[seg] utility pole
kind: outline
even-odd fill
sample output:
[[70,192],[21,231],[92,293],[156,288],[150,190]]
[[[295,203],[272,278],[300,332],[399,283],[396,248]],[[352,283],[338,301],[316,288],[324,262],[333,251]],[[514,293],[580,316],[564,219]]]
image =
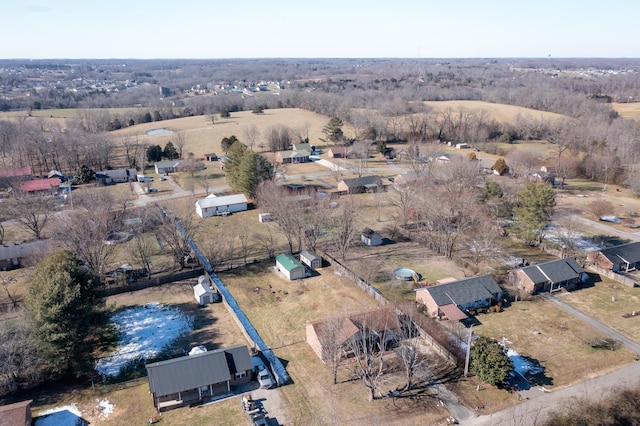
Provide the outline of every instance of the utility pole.
[[467,347],[467,348],[464,371],[464,377],[467,377],[469,368],[470,360],[471,342],[473,333],[472,328],[473,330],[473,325],[471,325],[468,338]]

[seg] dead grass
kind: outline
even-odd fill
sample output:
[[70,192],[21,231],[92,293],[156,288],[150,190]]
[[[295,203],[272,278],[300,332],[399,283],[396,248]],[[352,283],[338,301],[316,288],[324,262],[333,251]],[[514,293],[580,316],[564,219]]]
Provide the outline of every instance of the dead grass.
[[549,120],[559,119],[564,117],[563,115],[549,112],[536,110],[512,105],[491,103],[482,101],[465,101],[458,100],[454,101],[429,101],[423,102],[435,112],[444,112],[450,110],[454,112],[461,108],[469,110],[474,110],[485,111],[492,118],[501,123],[506,123],[515,124],[518,117],[521,116],[536,120],[544,119]]
[[615,111],[619,113],[622,117],[630,119],[640,120],[640,103],[635,102],[633,103],[612,103],[611,105]]
[[523,355],[538,360],[545,369],[545,375],[554,382],[546,386],[551,389],[556,389],[582,381],[587,378],[599,376],[612,371],[634,360],[634,354],[625,348],[620,348],[615,351],[593,349],[584,342],[594,337],[602,336],[599,332],[560,310],[550,303],[535,298],[529,301],[519,301],[508,307],[503,312],[480,315],[477,318],[482,324],[473,328],[475,333],[501,341],[504,336],[513,343],[508,345]]
[[[611,327],[635,341],[640,341],[640,288],[632,288],[611,280],[605,277],[601,277],[602,281],[596,282],[593,286],[562,295],[562,300]],[[634,317],[626,318],[622,316],[635,311],[639,314]]]

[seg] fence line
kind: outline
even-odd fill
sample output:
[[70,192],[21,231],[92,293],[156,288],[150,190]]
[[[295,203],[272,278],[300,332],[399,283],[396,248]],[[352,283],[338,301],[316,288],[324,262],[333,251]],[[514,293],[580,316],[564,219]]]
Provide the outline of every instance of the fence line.
[[598,274],[603,275],[622,284],[632,287],[638,287],[638,281],[632,278],[622,274],[616,273],[612,271],[602,268],[596,265],[589,264],[584,268],[590,271]]
[[197,268],[192,270],[179,272],[174,274],[165,275],[149,280],[142,280],[126,285],[114,287],[110,287],[99,290],[99,294],[101,297],[105,297],[123,293],[135,291],[151,287],[153,287],[169,283],[186,279],[198,277],[204,273],[204,268]]
[[[322,252],[318,250],[319,254],[329,260],[334,268],[340,273],[358,286],[362,290],[376,301],[382,306],[392,305],[390,301],[384,297],[380,291],[361,277],[354,273],[348,268],[326,252]],[[439,343],[422,327],[415,321],[413,323],[418,330],[420,334],[436,351],[439,354],[452,364],[457,365],[457,359],[452,353]],[[395,307],[396,314],[405,315],[407,314],[397,307]]]

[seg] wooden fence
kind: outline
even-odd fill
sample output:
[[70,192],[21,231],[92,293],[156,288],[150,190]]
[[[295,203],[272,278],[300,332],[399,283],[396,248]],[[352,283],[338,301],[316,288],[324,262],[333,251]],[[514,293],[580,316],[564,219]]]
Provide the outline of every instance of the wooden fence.
[[[361,277],[354,273],[348,268],[326,252],[322,252],[318,250],[319,254],[331,263],[332,267],[355,284],[368,295],[374,299],[381,306],[387,306],[392,305],[390,301],[384,297],[380,291]],[[426,342],[430,344],[435,351],[452,364],[457,365],[457,359],[452,353],[439,343],[422,327],[415,321],[413,321],[421,336]],[[395,306],[396,314],[401,315],[407,314]]]
[[140,290],[146,288],[157,286],[173,282],[197,277],[204,274],[204,268],[197,268],[192,270],[184,271],[173,274],[160,276],[150,280],[139,280],[130,284],[113,287],[104,288],[99,291],[99,296],[104,297],[129,292]]

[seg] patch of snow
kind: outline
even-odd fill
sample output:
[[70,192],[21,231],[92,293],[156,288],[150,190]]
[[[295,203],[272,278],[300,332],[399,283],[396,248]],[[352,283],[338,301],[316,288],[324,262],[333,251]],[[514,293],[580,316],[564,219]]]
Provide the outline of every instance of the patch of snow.
[[531,362],[522,356],[517,352],[513,349],[507,348],[506,351],[506,355],[510,358],[513,363],[514,371],[523,377],[534,375],[541,373],[544,371],[542,367]]
[[112,414],[114,409],[114,405],[109,402],[107,399],[99,401],[98,408],[102,415],[106,418],[111,414]]
[[89,423],[82,419],[82,414],[75,404],[60,407],[56,407],[46,410],[39,414],[39,416],[35,418],[35,426],[75,426],[86,425]]
[[99,360],[96,371],[103,376],[116,376],[128,365],[136,361],[155,357],[164,349],[170,345],[181,335],[191,331],[193,327],[193,318],[183,313],[180,309],[164,306],[157,303],[153,303],[139,307],[123,310],[112,317],[111,321],[119,332],[120,342],[114,354]]
[[203,345],[201,345],[199,346],[193,347],[189,352],[188,354],[191,355],[200,354],[198,353],[203,353],[207,352],[207,348]]

